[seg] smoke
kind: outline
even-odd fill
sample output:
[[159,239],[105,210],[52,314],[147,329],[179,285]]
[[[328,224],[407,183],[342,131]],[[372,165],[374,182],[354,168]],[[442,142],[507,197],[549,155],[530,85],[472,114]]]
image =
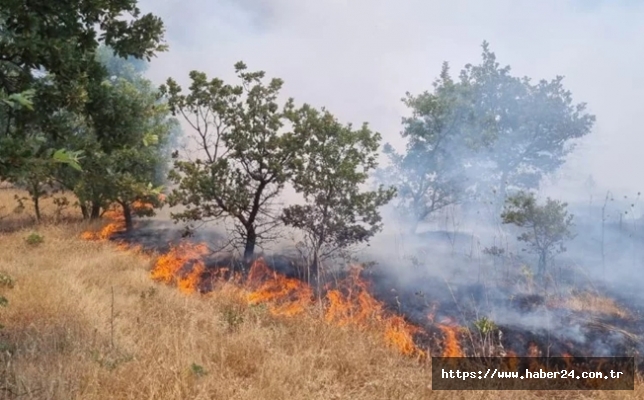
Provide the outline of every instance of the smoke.
[[[644,233],[637,193],[642,189],[634,173],[644,169],[644,158],[639,153],[644,146],[644,136],[639,134],[639,98],[644,82],[640,69],[644,31],[644,4],[633,1],[570,0],[522,1],[511,0],[431,2],[412,0],[403,2],[365,1],[216,0],[212,1],[142,0],[142,10],[155,13],[165,20],[170,51],[153,60],[146,75],[159,85],[171,76],[186,88],[189,71],[198,70],[234,83],[234,63],[242,59],[253,70],[265,70],[268,76],[285,79],[282,97],[327,108],[342,121],[358,125],[366,121],[399,151],[404,150],[401,119],[410,113],[400,100],[407,91],[417,95],[429,89],[440,72],[443,61],[449,61],[454,78],[466,63],[480,63],[481,43],[486,39],[501,65],[511,65],[513,76],[550,80],[562,74],[564,87],[572,92],[574,103],[588,102],[588,112],[598,117],[592,132],[581,141],[577,149],[555,174],[544,179],[540,187],[540,201],[547,196],[567,201],[575,219],[577,237],[556,260],[553,269],[569,287],[586,282],[621,295],[631,303],[644,305],[644,296],[638,295],[644,258],[640,249]],[[525,253],[511,228],[489,223],[489,207],[448,206],[418,230],[427,234],[409,235],[391,205],[382,210],[387,227],[360,256],[395,271],[401,287],[415,291],[435,289],[436,297],[459,305],[469,302],[475,287],[483,288],[479,306],[487,302],[495,304],[489,311],[499,323],[520,325],[527,329],[564,324],[562,317],[519,311],[507,301],[508,291],[499,286],[510,270],[515,279],[522,265],[534,265],[534,258]],[[561,330],[561,337],[585,341],[580,324]],[[494,246],[506,250],[504,260],[485,254],[484,250]],[[283,201],[287,204],[296,201],[296,195],[287,189]],[[481,171],[470,171],[470,180],[480,179]],[[607,191],[616,199],[603,206]]]

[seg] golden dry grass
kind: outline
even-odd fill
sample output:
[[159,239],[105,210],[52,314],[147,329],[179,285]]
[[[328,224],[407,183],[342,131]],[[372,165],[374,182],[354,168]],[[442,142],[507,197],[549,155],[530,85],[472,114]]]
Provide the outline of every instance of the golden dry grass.
[[[0,233],[0,271],[14,278],[14,287],[0,289],[9,301],[8,307],[0,309],[0,392],[0,398],[34,399],[323,399],[470,399],[597,398],[601,399],[644,398],[644,388],[639,383],[635,392],[484,392],[478,391],[448,392],[431,391],[431,370],[388,349],[376,335],[331,326],[312,316],[283,319],[275,319],[261,307],[250,307],[232,287],[203,296],[182,294],[176,289],[155,283],[149,279],[150,259],[146,256],[118,250],[113,244],[81,241],[78,236],[84,227],[79,224],[50,224],[36,228],[26,226],[12,233]],[[35,229],[44,237],[44,242],[36,246],[26,244],[25,237]]]
[[559,307],[565,308],[572,311],[578,311],[592,314],[616,317],[621,318],[629,318],[630,316],[627,310],[625,310],[617,304],[615,300],[596,293],[584,292],[568,296],[556,304]]

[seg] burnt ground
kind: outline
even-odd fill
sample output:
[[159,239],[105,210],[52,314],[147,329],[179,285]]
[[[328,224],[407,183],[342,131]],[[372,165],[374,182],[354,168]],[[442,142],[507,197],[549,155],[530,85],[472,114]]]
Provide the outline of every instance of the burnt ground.
[[[559,356],[565,353],[575,357],[612,357],[635,356],[643,372],[644,364],[638,355],[644,354],[644,322],[642,308],[627,306],[630,294],[625,292],[613,297],[609,285],[599,289],[615,299],[629,313],[629,318],[591,314],[548,306],[546,296],[533,293],[523,293],[510,286],[497,285],[491,288],[479,283],[449,283],[437,277],[420,277],[411,284],[398,278],[393,270],[382,266],[363,269],[362,276],[369,285],[371,294],[385,304],[386,308],[423,329],[415,338],[420,348],[430,348],[433,356],[441,356],[444,334],[438,324],[450,324],[468,328],[459,332],[460,345],[465,356],[473,356],[485,353],[489,356],[502,356],[511,352],[519,356]],[[223,239],[212,231],[198,238],[185,237],[182,230],[171,223],[160,223],[156,221],[140,221],[134,233],[117,233],[110,239],[139,246],[148,251],[167,252],[171,246],[185,240],[201,242],[206,236],[214,241]],[[214,256],[205,260],[206,268],[200,289],[204,291],[213,290],[213,280],[223,278],[232,271],[244,274],[248,271],[248,264],[241,263],[234,257]],[[283,255],[273,255],[264,259],[270,268],[288,277],[304,279],[303,270],[293,258]],[[473,324],[484,316],[494,322],[495,329],[484,335]],[[228,271],[222,275],[222,267]],[[332,280],[342,279],[341,275]]]

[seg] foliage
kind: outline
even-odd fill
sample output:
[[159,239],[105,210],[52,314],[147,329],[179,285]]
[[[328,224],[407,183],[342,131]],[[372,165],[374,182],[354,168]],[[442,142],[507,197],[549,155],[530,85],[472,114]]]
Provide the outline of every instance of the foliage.
[[461,194],[463,183],[462,166],[459,162],[457,151],[467,137],[466,129],[470,127],[471,112],[465,105],[464,90],[450,79],[448,66],[445,62],[440,77],[434,83],[434,93],[425,92],[417,96],[408,95],[403,101],[412,111],[412,116],[403,119],[404,129],[401,136],[409,140],[405,154],[398,154],[390,144],[385,145],[384,151],[392,165],[380,172],[380,181],[394,184],[398,192],[397,207],[402,217],[408,220],[411,232],[415,233],[419,223],[425,221],[435,212],[457,202]]
[[404,101],[412,110],[412,116],[403,120],[404,128],[402,135],[408,142],[406,154],[397,154],[391,146],[384,147],[392,165],[380,173],[380,181],[394,184],[398,191],[398,208],[408,220],[413,232],[418,224],[446,206],[464,201],[493,204],[496,217],[500,212],[509,187],[515,190],[528,190],[537,188],[542,178],[558,169],[575,147],[575,141],[587,135],[594,125],[595,117],[587,113],[585,103],[574,104],[571,93],[563,87],[563,78],[559,76],[549,81],[544,80],[534,83],[527,77],[520,78],[510,75],[510,66],[500,67],[495,55],[484,41],[481,61],[478,65],[467,64],[456,81],[450,77],[448,64],[444,63],[440,76],[434,83],[434,90],[417,96],[408,95]]
[[40,244],[44,242],[44,237],[41,235],[37,233],[33,232],[26,237],[25,240],[28,245],[35,246]]
[[585,103],[574,104],[571,92],[563,88],[563,76],[558,76],[549,81],[543,80],[533,84],[529,77],[512,77],[510,66],[501,68],[487,42],[483,42],[482,62],[477,65],[468,64],[461,73],[459,85],[468,88],[472,111],[481,136],[472,143],[474,147],[467,157],[473,175],[476,179],[476,190],[480,196],[485,192],[496,192],[496,204],[502,205],[508,188],[528,190],[537,188],[542,177],[557,170],[575,147],[575,141],[590,133],[596,117],[587,113]]
[[[162,20],[151,14],[142,15],[135,0],[82,1],[66,0],[53,2],[38,0],[33,1],[5,0],[0,8],[0,98],[2,105],[0,112],[0,179],[9,179],[20,182],[26,180],[41,182],[52,177],[42,171],[56,171],[56,164],[64,164],[79,170],[80,149],[69,149],[66,135],[70,133],[65,121],[73,114],[79,119],[87,118],[86,110],[92,85],[105,79],[105,71],[94,55],[101,43],[113,48],[118,56],[150,59],[156,51],[164,51],[167,47],[162,43],[164,30]],[[32,197],[39,196],[33,190]]]
[[[158,170],[164,170],[169,158],[165,149],[170,133],[178,126],[178,122],[170,117],[170,109],[158,99],[158,94],[150,82],[140,76],[127,60],[113,60],[108,58],[103,60],[111,69],[112,77],[93,87],[90,93],[93,103],[89,111],[91,120],[84,123],[75,139],[75,145],[87,149],[92,149],[85,161],[86,167],[84,173],[68,174],[63,179],[75,193],[85,208],[105,208],[110,204],[115,202],[121,205],[124,212],[127,230],[132,229],[132,214],[152,216],[155,208],[161,205],[159,199],[164,181],[158,174]],[[148,204],[153,207],[131,207],[137,201]]]
[[208,80],[205,73],[194,71],[190,73],[191,83],[188,94],[182,94],[182,89],[172,78],[161,88],[174,114],[181,114],[196,133],[195,142],[198,152],[196,159],[189,153],[184,154],[184,159],[177,159],[169,176],[177,186],[168,197],[170,206],[183,205],[186,211],[173,213],[172,218],[192,223],[229,218],[234,220],[235,238],[242,241],[244,246],[244,257],[248,259],[253,256],[255,247],[260,241],[268,238],[278,222],[273,214],[273,203],[282,191],[286,182],[292,176],[305,140],[300,132],[281,132],[294,108],[291,98],[281,108],[276,100],[283,83],[281,79],[273,79],[267,84],[263,84],[264,72],[246,72],[247,66],[241,61],[234,66],[242,85],[232,86],[219,79]]
[[307,136],[308,140],[303,148],[302,161],[293,180],[293,186],[298,193],[302,194],[306,203],[302,205],[292,205],[283,210],[282,219],[286,225],[301,229],[306,235],[312,250],[312,268],[317,271],[320,262],[337,252],[355,244],[366,242],[375,234],[382,229],[381,218],[377,208],[391,200],[395,192],[392,188],[386,189],[382,186],[375,191],[361,191],[359,187],[367,181],[370,170],[375,168],[380,135],[371,131],[365,123],[358,131],[353,129],[351,125],[343,126],[327,111],[319,112],[307,106],[293,116],[294,128],[295,132]]
[[486,317],[482,317],[472,323],[478,331],[483,335],[487,335],[492,332],[496,330],[497,328],[496,324],[490,319]]
[[538,272],[541,276],[545,271],[548,261],[553,255],[566,251],[565,242],[574,238],[575,235],[571,232],[573,216],[566,209],[568,204],[548,198],[544,205],[538,205],[534,194],[522,191],[508,198],[506,208],[501,215],[504,224],[513,224],[525,230],[516,239],[528,244],[533,252],[537,253],[539,257]]

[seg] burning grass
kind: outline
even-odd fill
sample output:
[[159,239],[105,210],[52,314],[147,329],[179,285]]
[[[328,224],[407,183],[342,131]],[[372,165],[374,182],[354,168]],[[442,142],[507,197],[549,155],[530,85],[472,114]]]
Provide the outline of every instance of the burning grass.
[[[417,330],[401,317],[386,311],[384,305],[372,297],[357,268],[335,287],[327,289],[322,311],[309,286],[274,272],[259,260],[243,280],[220,268],[215,275],[201,262],[204,250],[198,246],[180,246],[157,258],[121,243],[80,240],[80,225],[42,227],[40,232],[46,240],[34,248],[24,241],[25,231],[0,235],[0,248],[4,249],[0,270],[14,279],[14,288],[1,291],[9,300],[9,307],[0,310],[0,347],[0,385],[4,398],[161,399],[293,399],[441,399],[516,398],[514,392],[432,392],[429,365],[399,354],[417,354],[414,336]],[[594,398],[642,398],[644,390],[639,384],[634,392],[561,393],[551,392],[521,392],[521,398],[578,398],[584,395]],[[217,289],[201,295],[185,296],[200,291],[199,281],[215,278]],[[151,277],[168,285],[154,283]],[[455,340],[459,331],[454,324]]]

